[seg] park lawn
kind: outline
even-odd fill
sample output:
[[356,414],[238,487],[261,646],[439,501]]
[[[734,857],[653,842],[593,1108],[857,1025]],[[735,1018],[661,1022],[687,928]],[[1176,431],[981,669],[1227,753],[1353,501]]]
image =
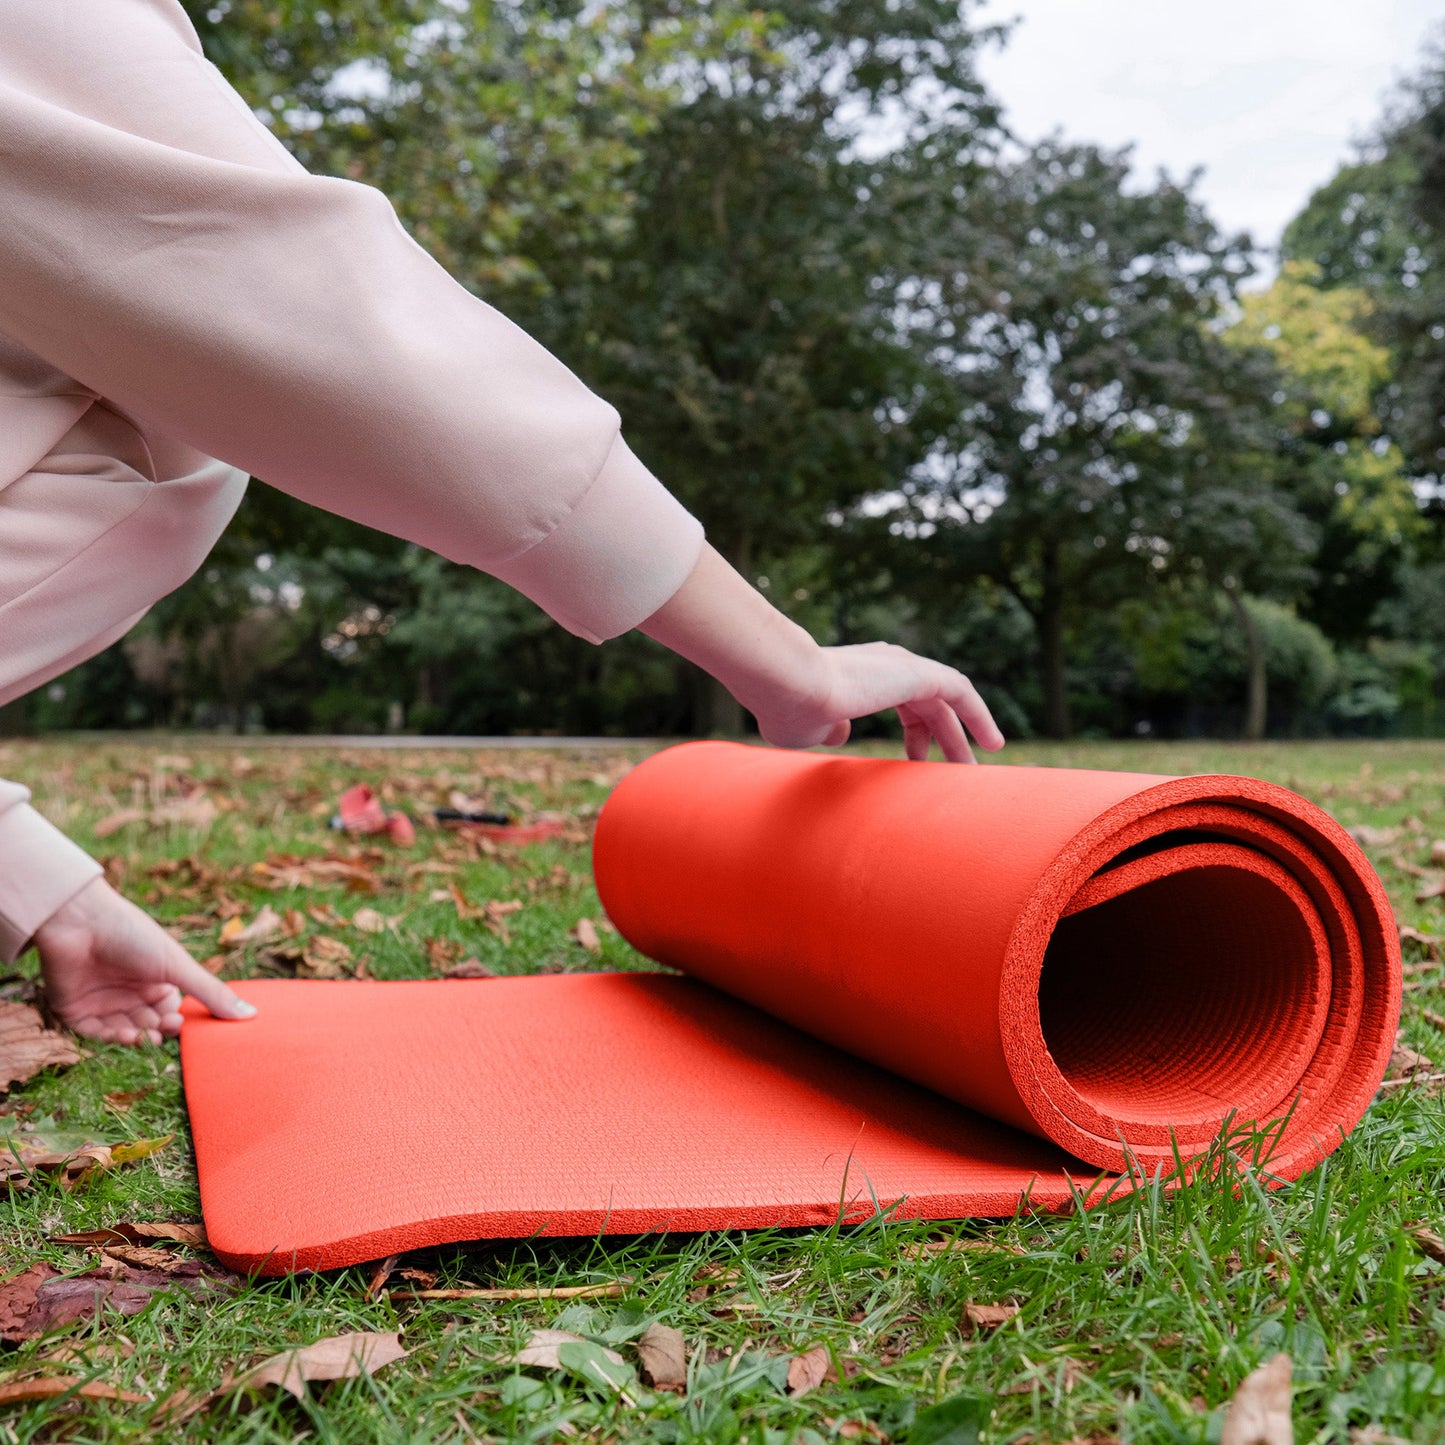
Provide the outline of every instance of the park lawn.
[[[1218,1441],[1225,1404],[1248,1371],[1282,1348],[1295,1359],[1297,1439],[1367,1442],[1445,1438],[1445,1267],[1423,1254],[1410,1226],[1445,1230],[1445,1111],[1435,1085],[1385,1090],[1350,1139],[1324,1166],[1278,1193],[1205,1181],[1167,1195],[1153,1188],[1087,1213],[943,1226],[892,1222],[810,1231],[474,1246],[406,1259],[445,1286],[623,1286],[620,1295],[588,1301],[400,1302],[367,1296],[369,1269],[250,1284],[217,1301],[165,1293],[137,1317],[115,1317],[0,1352],[0,1386],[42,1374],[76,1374],[161,1401],[179,1389],[201,1394],[274,1352],[349,1331],[399,1331],[410,1356],[366,1378],[315,1387],[302,1402],[275,1391],[224,1395],[184,1424],[163,1423],[156,1404],[81,1400],[0,1410],[0,1440],[417,1441],[917,1441],[966,1445],[976,1415],[985,1441]],[[589,874],[585,827],[616,778],[642,751],[332,751],[177,739],[156,747],[98,740],[0,746],[0,774],[30,783],[41,808],[109,864],[122,889],[172,925],[198,958],[218,953],[219,910],[251,920],[263,904],[300,910],[306,930],[281,948],[337,937],[375,978],[425,977],[463,957],[500,972],[646,966],[605,927],[595,956],[573,937],[579,919],[602,920]],[[96,1263],[94,1252],[50,1243],[50,1236],[124,1221],[199,1219],[175,1043],[159,1048],[98,1048],[78,1066],[42,1075],[10,1095],[30,1116],[109,1142],[174,1134],[171,1145],[69,1192],[46,1182],[10,1194],[1,1250],[7,1275],[39,1259],[71,1271]],[[1159,772],[1242,771],[1277,780],[1320,802],[1347,824],[1389,830],[1372,851],[1405,923],[1427,934],[1445,932],[1445,901],[1413,902],[1432,841],[1445,838],[1445,744],[1362,743],[1281,745],[1129,744],[1013,747],[1008,761]],[[424,827],[412,848],[341,839],[326,827],[338,791],[361,779],[412,810],[445,805],[453,792],[526,811],[559,810],[576,820],[575,839],[489,855]],[[630,1400],[571,1377],[508,1363],[533,1328],[561,1328],[613,1343],[629,1360],[639,1331],[652,1320],[682,1329],[692,1358],[686,1395],[633,1387]],[[379,892],[319,886],[276,893],[248,868],[272,855],[367,847]],[[1403,1041],[1445,1066],[1445,1037],[1426,1018],[1445,1014],[1445,970],[1409,943]],[[504,939],[432,894],[456,883],[467,902],[519,899]],[[786,1391],[790,1358],[823,1345],[834,1375],[800,1396]],[[309,918],[310,907],[352,918],[364,907],[402,920],[378,934]],[[228,955],[230,976],[295,967],[260,946]],[[966,1305],[1019,1305],[1005,1324],[981,1328],[965,1323]],[[126,1109],[105,1096],[148,1090]]]

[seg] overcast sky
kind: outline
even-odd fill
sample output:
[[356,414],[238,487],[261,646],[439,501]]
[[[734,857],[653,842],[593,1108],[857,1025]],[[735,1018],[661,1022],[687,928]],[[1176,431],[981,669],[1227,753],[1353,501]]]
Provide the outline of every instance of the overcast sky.
[[1425,41],[1445,28],[1444,0],[1117,0],[989,0],[985,19],[1021,18],[1007,47],[986,57],[981,68],[1018,134],[1030,140],[1059,127],[1071,138],[1110,144],[1136,142],[1136,164],[1151,172],[1161,164],[1177,177],[1198,164],[1207,168],[1199,190],[1217,221],[1229,230],[1250,230],[1257,243],[1273,248],[1287,222],[1351,152],[1351,141],[1371,128],[1394,81],[1415,69]]

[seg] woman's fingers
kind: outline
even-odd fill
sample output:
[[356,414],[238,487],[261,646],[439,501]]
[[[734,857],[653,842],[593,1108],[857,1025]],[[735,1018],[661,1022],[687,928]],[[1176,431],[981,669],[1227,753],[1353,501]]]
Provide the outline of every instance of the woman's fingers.
[[987,750],[996,751],[1004,746],[1005,739],[987,706],[969,679],[952,668],[944,670],[948,675],[939,695],[978,743]]
[[898,706],[897,711],[903,727],[905,751],[907,757],[913,761],[922,761],[927,759],[932,736],[931,728],[919,715],[913,703],[903,703]]
[[165,981],[176,986],[180,991],[194,997],[215,1017],[232,1020],[248,1019],[256,1013],[255,1007],[239,997],[227,986],[177,946],[176,951],[167,953],[163,975]]
[[938,743],[945,761],[973,764],[976,760],[962,722],[953,707],[941,698],[915,702],[913,709]]

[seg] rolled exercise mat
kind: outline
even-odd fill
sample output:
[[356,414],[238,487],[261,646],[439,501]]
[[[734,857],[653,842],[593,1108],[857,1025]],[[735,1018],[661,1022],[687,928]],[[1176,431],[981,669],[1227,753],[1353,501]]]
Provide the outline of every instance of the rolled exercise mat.
[[1400,1001],[1399,943],[1384,892],[1358,847],[1324,812],[1280,787],[1246,779],[926,764],[799,754],[700,742],[658,753],[625,776],[601,812],[593,854],[599,893],[612,922],[642,952],[687,974],[558,975],[475,981],[242,983],[260,1015],[242,1026],[189,1013],[180,1044],[206,1224],[214,1251],[235,1268],[270,1273],[345,1265],[407,1249],[477,1238],[830,1223],[892,1207],[901,1217],[948,1218],[1055,1207],[1119,1170],[1154,1172],[1205,1152],[1225,1128],[1269,1124],[1268,1173],[1291,1179],[1336,1147],[1373,1097],[1391,1051]]

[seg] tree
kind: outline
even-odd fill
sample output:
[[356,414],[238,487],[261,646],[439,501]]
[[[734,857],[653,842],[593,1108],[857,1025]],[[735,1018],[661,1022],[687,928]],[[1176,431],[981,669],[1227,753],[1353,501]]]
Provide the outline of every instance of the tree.
[[1404,456],[1381,426],[1374,403],[1393,372],[1390,352],[1367,334],[1375,306],[1366,292],[1344,285],[1322,290],[1323,271],[1314,263],[1287,260],[1272,287],[1243,297],[1241,318],[1226,334],[1232,345],[1270,353],[1279,368],[1277,435],[1270,464],[1275,484],[1287,492],[1320,532],[1313,581],[1306,594],[1306,615],[1334,639],[1359,640],[1368,632],[1375,607],[1393,590],[1394,576],[1422,522]]
[[[911,197],[923,164],[954,188],[978,171],[994,134],[995,115],[972,70],[980,40],[958,0],[929,0],[901,7],[887,0],[785,0],[768,11],[763,48],[686,70],[684,103],[666,111],[643,139],[631,183],[637,198],[632,225],[609,259],[606,277],[580,272],[563,299],[577,331],[565,350],[582,358],[582,372],[620,407],[634,449],[703,520],[713,543],[750,578],[769,572],[788,551],[829,541],[837,515],[867,494],[894,488],[952,423],[952,407],[901,317],[906,300],[898,253],[919,245],[919,209]],[[703,726],[735,732],[741,715],[723,690],[713,687]]]
[[1216,461],[1243,447],[1259,404],[1213,330],[1249,268],[1247,240],[1220,236],[1186,186],[1159,177],[1151,188],[1131,184],[1129,155],[1050,140],[996,167],[975,186],[963,225],[941,233],[931,272],[917,277],[917,310],[932,325],[934,362],[953,386],[958,418],[950,450],[936,452],[902,488],[913,512],[907,526],[946,560],[946,570],[988,576],[1013,596],[1034,622],[1045,732],[1064,737],[1071,729],[1067,658],[1069,629],[1087,610],[1105,608],[1165,567],[1209,438]]

